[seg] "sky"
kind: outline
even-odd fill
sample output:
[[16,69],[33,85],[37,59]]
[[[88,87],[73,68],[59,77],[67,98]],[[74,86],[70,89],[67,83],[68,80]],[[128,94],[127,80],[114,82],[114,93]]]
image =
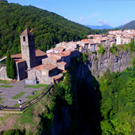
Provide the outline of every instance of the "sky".
[[135,0],[8,0],[9,3],[18,3],[21,5],[26,5],[24,6],[31,5],[48,11],[53,12],[69,20],[85,25],[109,25],[113,27],[117,27],[118,26],[123,25],[133,20],[135,20]]

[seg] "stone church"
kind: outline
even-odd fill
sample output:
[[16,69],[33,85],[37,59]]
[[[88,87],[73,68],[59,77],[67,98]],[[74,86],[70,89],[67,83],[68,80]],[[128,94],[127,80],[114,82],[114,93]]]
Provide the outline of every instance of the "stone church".
[[[67,71],[65,71],[70,65],[71,58],[79,56],[80,54],[75,48],[71,47],[69,47],[59,46],[47,51],[47,53],[44,52],[40,50],[35,50],[35,42],[33,33],[31,32],[27,29],[26,29],[21,33],[20,37],[21,49],[21,53],[12,55],[11,56],[13,59],[15,63],[16,67],[16,72],[17,74],[16,79],[19,81],[25,79],[25,83],[28,84],[38,84],[36,83],[49,84],[58,83],[59,81],[63,79],[63,71],[64,73]],[[7,69],[4,67],[0,69],[0,72],[4,72],[2,71]],[[4,75],[1,74],[0,76],[0,80],[2,77],[4,80]]]
[[35,44],[34,37],[33,33],[32,33],[27,29],[25,29],[20,36],[21,49],[21,53],[20,54],[16,54],[12,55],[11,56],[15,62],[16,63],[17,79],[17,80],[21,80],[25,78],[27,78],[27,70],[31,69],[32,68],[41,64],[42,64],[42,59],[46,58],[47,57],[46,53],[42,52],[44,51],[39,50],[35,50]]

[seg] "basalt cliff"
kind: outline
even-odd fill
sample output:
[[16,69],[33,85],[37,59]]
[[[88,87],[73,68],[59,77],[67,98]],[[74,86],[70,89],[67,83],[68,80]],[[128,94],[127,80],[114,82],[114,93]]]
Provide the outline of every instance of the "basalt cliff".
[[128,67],[131,67],[132,65],[132,61],[134,53],[129,52],[121,50],[117,53],[113,54],[111,52],[107,51],[106,50],[102,56],[100,54],[94,55],[96,54],[88,55],[88,59],[87,63],[88,67],[92,73],[92,75],[96,77],[98,76],[102,76],[107,69],[109,69],[111,73],[114,72],[121,72]]

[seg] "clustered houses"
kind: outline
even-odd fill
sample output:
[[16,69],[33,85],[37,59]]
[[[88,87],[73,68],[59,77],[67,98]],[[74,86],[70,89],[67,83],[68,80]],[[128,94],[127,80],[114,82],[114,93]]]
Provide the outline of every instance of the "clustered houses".
[[[71,58],[77,57],[81,54],[78,52],[83,52],[87,50],[91,51],[92,52],[98,51],[99,47],[97,46],[100,44],[104,47],[112,47],[113,44],[121,45],[122,44],[126,44],[130,43],[133,38],[134,40],[135,34],[135,30],[123,30],[125,31],[119,30],[109,31],[109,35],[97,35],[99,34],[92,35],[88,35],[87,38],[89,39],[82,39],[81,41],[73,42],[63,42],[56,44],[56,47],[46,51],[46,53],[40,50],[35,50],[35,46],[34,35],[27,29],[25,29],[20,36],[21,48],[21,53],[12,55],[11,56],[15,62],[16,66],[16,70],[17,74],[16,79],[19,80],[26,78],[25,80],[26,84],[36,84],[37,82],[45,84],[57,83],[58,82],[63,78],[63,76],[62,72],[66,72],[64,71],[69,67],[71,62]],[[3,67],[0,70],[0,79],[4,79],[7,78],[5,74],[6,73],[6,69],[7,68]],[[6,57],[2,58],[4,59],[0,59],[0,62],[6,59]]]
[[112,47],[113,44],[119,45],[131,43],[130,42],[134,39],[135,35],[135,30],[123,30],[125,31],[119,30],[114,30],[107,32],[110,34],[106,35],[96,35],[98,34],[92,35],[88,35],[87,38],[89,39],[86,39],[82,40],[83,46],[83,47],[88,49],[89,50],[93,52],[93,51],[97,51],[98,49],[98,44],[100,44],[105,47],[107,46],[108,47]]
[[93,35],[92,34],[87,36],[87,39],[82,39],[81,41],[73,42],[62,42],[56,45],[56,47],[67,47],[65,48],[71,47],[76,48],[81,52],[85,51],[83,50],[88,50],[92,52],[98,51],[99,47],[97,46],[100,44],[104,47],[112,47],[113,44],[119,45],[126,44],[130,43],[133,38],[134,40],[135,34],[135,30],[123,30],[125,31],[119,30],[112,30],[114,31],[109,31],[109,34],[107,35],[101,35],[97,34]]
[[117,46],[118,45],[127,44],[131,42],[132,40],[133,38],[134,40],[135,34],[135,30],[130,29],[128,30],[123,30],[125,31],[119,30],[117,30],[109,31],[109,34],[115,37],[116,41]]

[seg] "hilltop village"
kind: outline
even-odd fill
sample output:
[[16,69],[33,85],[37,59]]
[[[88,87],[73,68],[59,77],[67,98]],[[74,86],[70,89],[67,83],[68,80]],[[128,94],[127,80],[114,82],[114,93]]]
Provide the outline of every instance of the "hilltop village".
[[[32,32],[27,29],[25,29],[20,36],[21,49],[21,53],[17,54],[11,55],[15,63],[16,67],[16,71],[17,75],[16,79],[20,81],[21,80],[25,79],[25,83],[28,84],[38,84],[36,83],[49,84],[57,83],[64,78],[62,73],[65,73],[67,68],[69,67],[71,63],[71,59],[75,57],[79,57],[80,53],[82,53],[88,51],[94,52],[99,50],[98,44],[99,45],[100,44],[104,47],[112,47],[114,43],[115,44],[118,45],[127,44],[131,42],[134,39],[135,35],[135,30],[123,30],[125,31],[119,30],[110,31],[109,30],[108,35],[99,35],[97,34],[93,35],[89,35],[88,34],[87,39],[82,39],[81,41],[73,42],[63,42],[56,44],[55,48],[46,51],[46,53],[40,50],[35,50],[35,45],[34,36]],[[0,79],[5,79],[6,73],[6,69],[7,68],[3,67],[0,70]],[[0,60],[1,62],[7,58],[5,57]]]

